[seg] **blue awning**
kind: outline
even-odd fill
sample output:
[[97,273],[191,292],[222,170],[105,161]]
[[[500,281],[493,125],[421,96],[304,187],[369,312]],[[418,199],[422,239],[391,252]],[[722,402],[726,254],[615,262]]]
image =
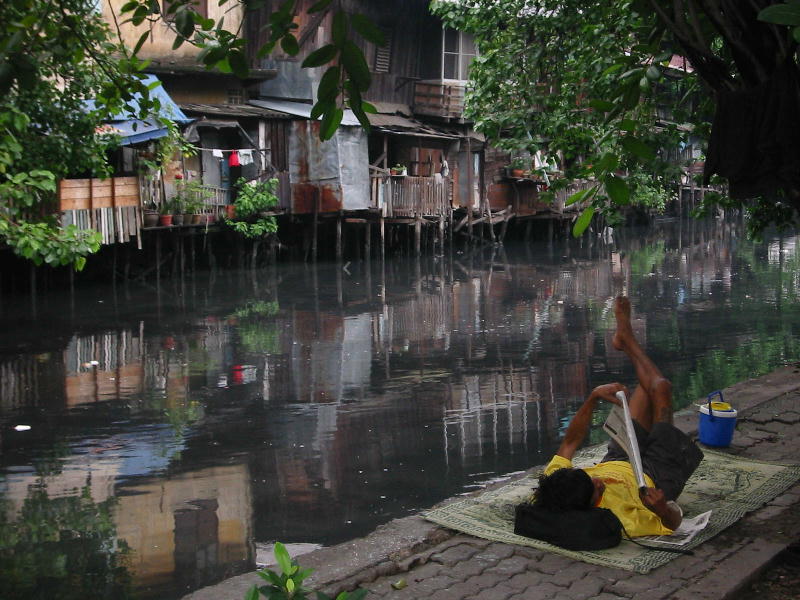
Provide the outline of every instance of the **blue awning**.
[[[121,136],[121,145],[132,145],[164,137],[169,134],[167,128],[162,126],[155,118],[142,119],[130,119],[126,113],[121,113],[107,120],[105,130]],[[186,124],[195,120],[187,117],[180,108],[170,97],[161,84],[150,91],[151,97],[159,99],[160,105],[159,116],[180,124]],[[153,75],[147,75],[143,80],[146,86],[160,81]],[[129,103],[138,111],[139,105],[138,100],[140,96],[136,95]],[[94,108],[95,102],[91,100],[85,102],[90,111]]]

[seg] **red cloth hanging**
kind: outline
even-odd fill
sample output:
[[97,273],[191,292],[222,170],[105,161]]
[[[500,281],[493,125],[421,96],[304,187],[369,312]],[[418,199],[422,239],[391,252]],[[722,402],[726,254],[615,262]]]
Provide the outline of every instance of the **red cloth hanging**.
[[229,166],[233,167],[240,166],[240,161],[238,152],[235,150],[233,150],[230,155],[229,160]]

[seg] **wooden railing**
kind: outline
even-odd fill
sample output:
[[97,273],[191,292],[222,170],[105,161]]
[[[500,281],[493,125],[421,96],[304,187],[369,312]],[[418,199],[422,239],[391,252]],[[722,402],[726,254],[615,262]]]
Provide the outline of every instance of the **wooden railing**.
[[414,83],[414,106],[413,110],[416,114],[435,116],[446,118],[461,118],[464,112],[466,88],[463,83],[454,83],[423,81]]
[[441,216],[450,214],[450,202],[452,182],[449,177],[374,176],[371,183],[372,206],[382,209],[384,215],[390,217]]
[[555,192],[555,196],[551,210],[558,213],[579,210],[585,206],[585,203],[581,202],[566,206],[566,202],[568,198],[579,191],[593,187],[598,184],[596,180],[573,180],[566,188],[560,189]]

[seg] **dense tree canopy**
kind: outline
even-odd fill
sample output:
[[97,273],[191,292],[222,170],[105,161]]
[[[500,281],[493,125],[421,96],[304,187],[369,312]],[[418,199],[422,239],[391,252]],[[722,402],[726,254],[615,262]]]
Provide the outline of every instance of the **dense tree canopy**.
[[[800,206],[800,149],[795,141],[800,125],[797,42],[800,37],[800,1],[770,6],[772,0],[476,0],[434,1],[431,8],[448,24],[475,33],[481,52],[473,71],[474,85],[469,111],[478,129],[512,150],[558,149],[563,153],[569,177],[594,177],[600,184],[580,197],[593,203],[578,222],[576,232],[585,228],[595,208],[640,201],[652,187],[652,176],[667,182],[673,174],[658,150],[676,144],[691,131],[710,136],[706,174],[721,174],[729,180],[733,204],[750,201],[755,224],[794,222]],[[115,30],[102,21],[92,0],[4,0],[0,10],[0,240],[36,263],[84,265],[86,255],[99,247],[97,234],[59,226],[54,215],[56,180],[68,174],[87,173],[101,177],[109,172],[104,155],[116,140],[97,131],[105,118],[126,108],[141,115],[158,109],[141,77],[146,64],[136,56],[152,32],[146,29],[133,49],[124,47]],[[360,97],[370,84],[369,70],[353,35],[380,45],[383,34],[362,15],[345,13],[334,0],[318,0],[309,11],[333,10],[332,42],[305,58],[304,67],[326,66],[312,115],[322,117],[321,137],[332,137],[347,107],[366,125],[371,106]],[[131,0],[121,7],[120,19],[139,24],[162,19],[176,32],[175,48],[186,42],[201,47],[199,59],[209,68],[246,76],[249,63],[241,33],[196,12],[192,0]],[[263,57],[278,46],[290,56],[298,52],[295,0],[284,0],[270,18],[268,42],[258,52]],[[695,71],[675,77],[667,62],[674,53],[689,58]],[[654,108],[666,102],[671,116],[654,128]],[[220,0],[249,10],[261,6],[260,0]],[[96,99],[94,110],[86,111],[85,99]]]
[[[546,147],[563,151],[570,176],[594,176],[601,184],[581,198],[595,201],[575,228],[582,231],[595,207],[628,203],[636,187],[617,174],[621,168],[629,172],[653,171],[657,177],[670,176],[663,149],[678,143],[690,133],[708,138],[706,178],[718,173],[728,180],[732,205],[747,204],[758,228],[770,223],[794,222],[800,207],[800,152],[796,143],[800,95],[795,37],[800,23],[800,2],[771,7],[771,0],[740,2],[724,0],[511,0],[496,2],[491,0],[433,1],[432,9],[449,25],[474,33],[481,55],[471,74],[474,84],[468,107],[477,127],[506,147],[535,150]],[[692,67],[687,73],[669,67],[674,54],[688,59]],[[656,125],[656,107],[665,109],[669,116]]]

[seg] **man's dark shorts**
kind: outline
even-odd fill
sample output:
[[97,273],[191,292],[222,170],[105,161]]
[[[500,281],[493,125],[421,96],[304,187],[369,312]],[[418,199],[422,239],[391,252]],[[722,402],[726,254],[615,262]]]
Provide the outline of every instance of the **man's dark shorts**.
[[[652,478],[657,488],[663,490],[667,500],[676,500],[688,480],[703,458],[702,452],[688,436],[671,424],[661,422],[655,423],[650,433],[634,420],[634,427],[639,445],[644,472]],[[608,446],[608,451],[601,462],[616,461],[628,461],[628,457],[624,450],[612,439]]]

